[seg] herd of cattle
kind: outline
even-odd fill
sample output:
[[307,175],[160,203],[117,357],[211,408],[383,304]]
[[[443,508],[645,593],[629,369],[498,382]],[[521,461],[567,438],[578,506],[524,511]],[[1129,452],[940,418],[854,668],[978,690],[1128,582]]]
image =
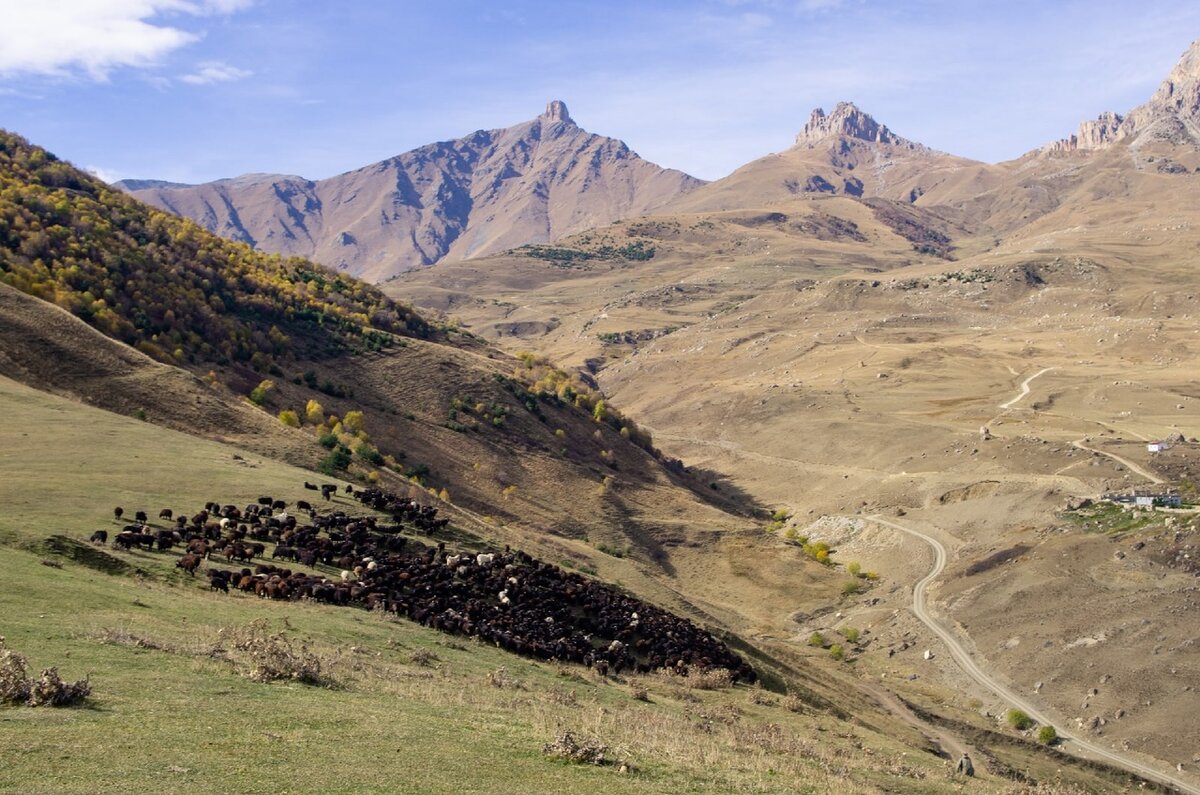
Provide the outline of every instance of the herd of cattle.
[[[441,631],[475,637],[515,653],[543,659],[582,663],[603,673],[668,668],[685,675],[690,671],[724,667],[738,680],[754,681],[755,672],[723,643],[690,621],[631,597],[611,587],[505,547],[503,553],[453,554],[442,542],[432,547],[401,534],[432,536],[449,521],[437,518],[437,509],[375,488],[356,490],[347,485],[346,494],[390,520],[333,509],[320,510],[302,499],[292,506],[268,496],[242,508],[212,502],[190,517],[165,509],[157,516],[169,526],[154,529],[142,511],[111,540],[115,548],[167,551],[184,548],[176,566],[193,575],[207,559],[210,588],[228,593],[231,588],[271,599],[307,599],[337,605],[352,605],[396,613]],[[304,483],[331,503],[337,487]],[[291,570],[275,563],[280,560],[302,565],[313,571]],[[90,537],[94,543],[107,543],[108,532],[100,529]],[[242,567],[230,569],[210,565],[217,558]],[[118,507],[113,514],[119,522],[125,513]],[[329,574],[315,573],[330,566]],[[271,563],[265,561],[269,544]]]

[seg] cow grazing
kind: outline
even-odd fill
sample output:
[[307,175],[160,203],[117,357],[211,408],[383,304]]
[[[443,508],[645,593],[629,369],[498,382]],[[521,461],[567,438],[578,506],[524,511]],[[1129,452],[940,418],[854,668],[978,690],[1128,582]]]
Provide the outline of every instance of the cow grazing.
[[168,508],[163,508],[159,514],[159,518],[162,519],[171,520],[173,517],[173,513],[172,509]]
[[201,558],[195,554],[189,553],[183,556],[177,561],[176,566],[186,571],[189,575],[194,576],[197,569],[201,563]]
[[231,575],[230,571],[217,569],[208,569],[207,574],[210,579],[210,590],[219,590],[228,594]]
[[106,530],[100,529],[92,533],[88,541],[93,543],[102,545],[108,542],[108,534]]
[[120,521],[122,517],[124,512],[123,508],[118,506],[114,508],[114,521]]

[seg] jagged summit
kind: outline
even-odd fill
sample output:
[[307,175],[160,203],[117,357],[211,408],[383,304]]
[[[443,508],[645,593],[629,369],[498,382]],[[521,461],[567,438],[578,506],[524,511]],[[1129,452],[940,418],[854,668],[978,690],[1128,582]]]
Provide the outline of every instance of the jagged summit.
[[1192,43],[1149,101],[1123,116],[1113,112],[1101,113],[1097,119],[1082,122],[1076,134],[1043,147],[1042,152],[1060,152],[1103,149],[1123,141],[1134,142],[1158,140],[1177,144],[1187,142],[1200,145],[1200,38]]
[[853,102],[839,102],[831,113],[827,115],[822,108],[813,109],[808,122],[796,138],[796,145],[812,148],[836,138],[850,138],[875,143],[896,145],[922,149],[920,145],[896,135],[885,125],[879,123],[870,115],[861,110]]
[[569,113],[566,103],[560,100],[552,100],[547,105],[542,117],[549,120],[566,123],[575,123]]

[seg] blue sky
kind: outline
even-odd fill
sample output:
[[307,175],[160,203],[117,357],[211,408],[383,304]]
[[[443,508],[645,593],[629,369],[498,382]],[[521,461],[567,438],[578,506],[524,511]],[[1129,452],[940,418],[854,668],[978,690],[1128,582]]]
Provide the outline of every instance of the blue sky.
[[1187,46],[1200,36],[1200,4],[1193,0],[1008,0],[742,0],[555,2],[216,0],[0,0],[0,125],[108,178],[150,177],[193,182],[258,171],[328,177],[422,145],[533,118],[550,98],[564,99],[581,127],[623,139],[645,158],[713,180],[747,161],[788,147],[813,108],[851,99],[899,134],[950,152],[994,163],[1071,133],[1081,121],[1107,109],[1123,112],[1147,99]]

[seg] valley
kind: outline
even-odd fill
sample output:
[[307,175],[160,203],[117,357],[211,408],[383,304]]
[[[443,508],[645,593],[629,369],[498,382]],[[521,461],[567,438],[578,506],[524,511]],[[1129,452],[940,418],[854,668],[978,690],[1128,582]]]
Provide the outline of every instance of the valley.
[[[1,706],[0,789],[26,792],[253,790],[353,792],[925,792],[1067,793],[1147,790],[1200,793],[1197,610],[1200,605],[1200,391],[1200,279],[1200,41],[1195,42],[1148,101],[1004,163],[979,163],[906,139],[850,102],[813,111],[792,145],[709,183],[643,160],[621,141],[584,132],[557,99],[536,119],[440,142],[323,181],[261,173],[196,185],[133,179],[109,186],[14,133],[0,131],[0,473],[7,510],[0,517],[0,646],[94,686],[84,705],[60,710]],[[177,543],[212,542],[228,553],[182,562],[159,508],[209,506],[220,521],[179,522]],[[265,678],[259,652],[305,669]],[[963,752],[975,758],[976,782],[953,772]],[[236,510],[257,500],[279,515]]]

